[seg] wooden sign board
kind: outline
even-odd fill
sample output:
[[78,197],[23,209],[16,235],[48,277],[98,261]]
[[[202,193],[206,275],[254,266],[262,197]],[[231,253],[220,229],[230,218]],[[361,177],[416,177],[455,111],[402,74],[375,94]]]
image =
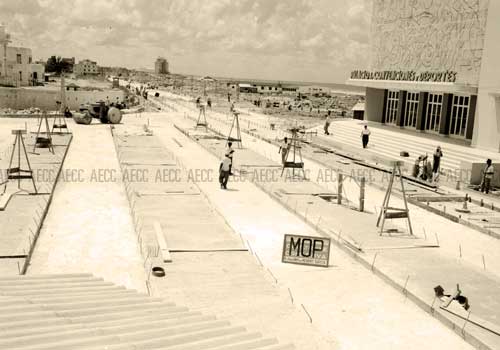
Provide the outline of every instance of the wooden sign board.
[[328,238],[307,236],[291,235],[285,234],[284,239],[282,258],[282,263],[288,263],[306,265],[325,267],[329,267],[330,243],[330,239]]

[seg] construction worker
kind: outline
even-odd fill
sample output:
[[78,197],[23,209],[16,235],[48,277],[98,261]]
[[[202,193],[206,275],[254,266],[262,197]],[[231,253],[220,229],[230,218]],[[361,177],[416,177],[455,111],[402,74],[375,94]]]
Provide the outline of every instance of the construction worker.
[[324,131],[325,135],[330,135],[329,131],[328,131],[331,121],[329,116],[327,116],[325,120]]
[[230,158],[226,155],[225,156],[220,165],[219,170],[219,180],[221,188],[222,189],[227,189],[227,185],[230,173],[230,167],[232,162]]
[[288,142],[288,138],[286,137],[285,137],[282,144],[280,146],[278,153],[281,153],[282,159],[282,164],[284,165],[286,161],[288,152],[290,146]]
[[225,153],[225,157],[227,157],[230,159],[229,170],[229,175],[233,175],[232,171],[233,159],[234,150],[232,147],[232,142],[228,141],[227,146]]
[[492,164],[492,160],[491,159],[487,159],[485,169],[484,167],[483,173],[483,177],[481,185],[481,192],[486,192],[484,193],[488,194],[491,186],[491,180],[493,179],[494,173],[494,168]]
[[432,180],[433,182],[437,182],[439,179],[440,164],[441,158],[443,155],[442,151],[440,146],[437,146],[436,150],[433,155],[433,166],[432,171],[433,175]]

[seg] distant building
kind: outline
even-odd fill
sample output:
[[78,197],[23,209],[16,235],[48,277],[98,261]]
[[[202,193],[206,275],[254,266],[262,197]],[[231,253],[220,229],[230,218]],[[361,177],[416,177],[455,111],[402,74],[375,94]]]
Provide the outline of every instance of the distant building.
[[240,83],[238,84],[239,90],[239,92],[244,93],[257,93],[257,88],[254,86],[250,84],[246,83]]
[[283,85],[280,83],[273,83],[253,81],[242,83],[238,83],[234,82],[228,82],[226,83],[228,90],[235,91],[236,93],[237,87],[239,92],[244,93],[248,93],[271,94],[296,94],[298,89],[296,86],[288,85]]
[[168,74],[169,72],[168,62],[165,58],[161,57],[158,57],[155,62],[155,73],[160,74]]
[[300,86],[297,90],[297,92],[302,94],[309,95],[320,96],[324,96],[330,94],[330,89],[326,87],[320,86]]
[[73,70],[74,74],[78,76],[89,75],[95,75],[99,74],[99,67],[98,67],[96,62],[87,59],[85,59],[74,65]]
[[43,78],[43,70],[37,66],[32,68],[32,52],[30,48],[17,47],[7,46],[11,42],[10,36],[6,31],[4,26],[0,25],[0,85],[11,86],[28,86],[33,84],[32,72],[36,72],[37,80]]

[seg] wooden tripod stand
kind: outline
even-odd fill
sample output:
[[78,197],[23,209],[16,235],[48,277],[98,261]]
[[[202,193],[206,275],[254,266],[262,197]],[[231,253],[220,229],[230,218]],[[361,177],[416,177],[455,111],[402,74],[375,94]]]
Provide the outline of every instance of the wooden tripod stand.
[[208,128],[205,111],[205,106],[201,105],[199,107],[199,113],[196,124],[196,128],[199,127],[205,127],[206,130],[208,130]]
[[[409,233],[413,236],[413,234],[409,212],[401,169],[402,161],[394,161],[392,163],[393,167],[387,190],[383,201],[381,210],[377,220],[377,226],[378,228],[381,221],[380,235],[384,234],[383,233],[385,221],[387,219],[395,219],[406,218],[408,222]],[[397,208],[389,206],[390,199],[394,182],[394,177],[399,176],[403,196],[404,208]]]
[[69,132],[65,119],[64,114],[60,112],[61,113],[56,114],[54,117],[53,123],[51,131],[52,135],[54,133],[54,129],[59,129],[58,133],[63,133],[62,131],[64,128],[65,132],[64,133],[68,134]]
[[[50,152],[54,155],[54,150],[52,140],[49,124],[46,112],[44,111],[41,116],[39,122],[32,153],[35,153],[37,147],[42,148],[49,148]],[[42,124],[45,124],[45,128],[46,130],[45,132],[46,136],[41,136],[41,132]]]
[[[282,170],[281,175],[282,176],[286,168],[292,168],[292,176],[295,176],[295,169],[301,169],[305,179],[304,165],[301,152],[301,142],[298,136],[299,129],[293,127],[290,131],[292,135],[290,142],[290,146],[288,149],[283,166]],[[292,153],[292,159],[290,162],[289,159],[290,153]]]
[[[31,179],[33,186],[35,195],[37,192],[37,188],[33,176],[33,172],[30,164],[23,137],[22,135],[26,134],[26,130],[22,129],[16,129],[11,131],[14,136],[15,134],[15,140],[13,146],[12,153],[10,157],[9,165],[7,169],[7,180],[4,184],[4,189],[2,193],[5,194],[9,180],[17,180],[17,186],[19,191],[22,191],[21,184],[21,179]],[[22,149],[24,156],[28,169],[21,169],[21,150]],[[12,166],[13,161],[16,153],[17,153],[17,166]]]
[[[226,144],[226,146],[228,142],[236,142],[238,143],[238,147],[241,148],[242,146],[241,134],[239,120],[239,112],[234,111],[232,112],[233,118],[232,123],[229,131],[227,140]],[[236,129],[236,138],[231,137],[232,132],[235,127]]]

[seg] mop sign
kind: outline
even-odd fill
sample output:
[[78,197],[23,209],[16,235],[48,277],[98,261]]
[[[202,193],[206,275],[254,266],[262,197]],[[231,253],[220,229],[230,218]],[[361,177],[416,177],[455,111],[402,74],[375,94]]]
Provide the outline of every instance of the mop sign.
[[284,240],[282,258],[282,263],[288,263],[326,267],[329,265],[330,245],[330,238],[293,235],[286,234]]

